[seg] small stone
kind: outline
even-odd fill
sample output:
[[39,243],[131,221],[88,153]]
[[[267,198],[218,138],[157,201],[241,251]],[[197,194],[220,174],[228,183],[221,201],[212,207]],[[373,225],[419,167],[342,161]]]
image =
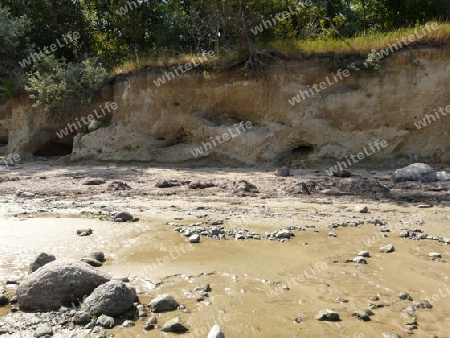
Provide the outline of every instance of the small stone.
[[120,218],[124,222],[130,222],[135,218],[127,211],[120,211],[122,212],[118,212],[114,217],[114,219]]
[[373,315],[373,312],[369,310],[356,310],[353,314],[354,317],[359,320],[364,321],[370,321],[370,315]]
[[175,317],[165,323],[162,328],[162,332],[166,332],[181,333],[187,332],[188,330],[184,324],[182,324],[180,319],[179,317]]
[[428,254],[429,258],[432,259],[437,259],[442,258],[441,254],[434,252],[432,252]]
[[125,320],[122,324],[122,327],[126,328],[135,326],[135,323],[133,321],[129,320]]
[[406,238],[410,237],[410,232],[407,230],[402,230],[401,232],[400,230],[399,237],[402,238]]
[[369,296],[368,299],[372,301],[378,301],[381,299],[377,296]]
[[102,263],[92,258],[86,257],[84,258],[82,258],[81,261],[90,265],[94,267],[98,267],[102,266]]
[[225,338],[225,334],[222,331],[219,325],[214,325],[211,329],[209,333],[208,334],[207,338]]
[[193,292],[208,292],[212,289],[210,289],[210,285],[209,284],[205,284],[203,285],[202,285],[193,289]]
[[9,300],[8,297],[4,295],[0,295],[0,307],[3,306],[7,305],[9,304]]
[[242,240],[246,239],[246,236],[243,234],[238,233],[235,235],[235,239],[238,240]]
[[338,236],[334,233],[330,232],[328,234],[329,237],[336,237]]
[[299,323],[303,322],[303,318],[301,317],[296,317],[294,320],[295,323]]
[[172,311],[176,310],[179,305],[178,303],[171,295],[167,294],[163,294],[163,295],[158,296],[152,300],[148,306],[152,311],[156,313],[163,312]]
[[428,301],[426,300],[423,300],[419,301],[415,301],[413,304],[416,308],[421,309],[430,309],[432,308],[432,304]]
[[114,327],[114,318],[109,316],[104,315],[100,315],[102,316],[98,317],[96,324],[101,326],[107,329],[110,329]]
[[34,332],[34,337],[40,337],[51,336],[53,335],[53,331],[51,327],[47,324],[40,324],[36,329],[35,334]]
[[92,234],[93,230],[89,228],[90,229],[81,229],[77,230],[77,234],[80,236],[88,236]]
[[340,321],[340,319],[339,314],[333,311],[328,309],[323,309],[325,310],[320,310],[318,315],[316,316],[316,320],[321,321]]
[[346,299],[340,298],[336,298],[335,301],[337,303],[348,303],[348,300]]
[[384,253],[388,253],[393,252],[395,251],[395,247],[391,244],[388,244],[388,245],[381,247],[380,248],[380,252]]
[[77,311],[73,317],[73,324],[78,325],[84,325],[88,324],[91,320],[90,314],[84,311]]
[[354,263],[361,264],[367,264],[367,262],[365,258],[366,257],[360,256],[355,256],[357,257],[353,258],[352,262]]
[[189,237],[189,242],[192,243],[200,243],[200,235],[196,234],[194,234]]
[[411,296],[410,297],[409,293],[405,292],[400,292],[399,297],[402,300],[407,300],[411,301],[413,300]]
[[96,260],[100,262],[104,262],[105,261],[105,257],[104,253],[100,251],[95,251],[97,252],[91,252],[85,257],[88,257]]
[[141,304],[137,305],[136,307],[138,311],[138,317],[147,317],[147,313],[143,305]]
[[401,338],[401,336],[396,333],[390,332],[386,333],[382,333],[382,337],[385,338]]
[[274,174],[277,176],[281,177],[285,177],[289,176],[290,172],[289,168],[288,168],[285,166],[283,166],[283,167],[276,170]]
[[366,206],[356,206],[354,210],[357,212],[362,213],[368,213],[368,207]]
[[387,226],[383,226],[380,228],[380,232],[390,232],[390,230]]
[[358,256],[366,257],[370,257],[369,251],[360,251],[358,254]]

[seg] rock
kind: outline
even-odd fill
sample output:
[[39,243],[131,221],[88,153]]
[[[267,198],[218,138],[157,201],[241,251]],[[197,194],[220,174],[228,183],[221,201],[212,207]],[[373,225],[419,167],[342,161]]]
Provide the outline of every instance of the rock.
[[46,264],[56,260],[55,256],[53,255],[49,255],[45,253],[41,252],[30,265],[28,273],[30,274]]
[[47,324],[42,324],[38,326],[37,325],[34,335],[34,337],[39,337],[52,336],[53,334],[53,332],[52,327]]
[[100,262],[104,262],[105,260],[105,256],[103,252],[99,251],[95,252],[93,252],[89,253],[86,257],[89,257],[96,260]]
[[78,311],[74,314],[73,319],[73,324],[78,325],[84,325],[88,324],[91,320],[90,314],[84,311]]
[[369,251],[360,251],[358,254],[358,256],[366,257],[370,257]]
[[134,288],[127,286],[124,282],[117,280],[112,280],[97,287],[83,302],[81,309],[89,313],[94,316],[105,315],[115,317],[119,316],[132,308],[136,299],[136,292]]
[[396,183],[408,181],[431,182],[436,181],[436,172],[429,165],[421,163],[415,163],[401,169],[397,169],[391,177],[392,182]]
[[368,213],[368,207],[366,206],[355,206],[355,209],[354,207],[355,212],[364,213]]
[[124,182],[120,181],[113,181],[112,183],[107,186],[107,190],[118,191],[130,190],[132,189],[129,185]]
[[118,212],[114,217],[114,219],[120,218],[124,222],[131,222],[133,220],[133,216],[129,212],[125,211],[120,211],[122,212]]
[[189,189],[203,189],[210,188],[215,186],[216,185],[211,182],[199,181],[194,181],[196,182],[191,182],[188,186]]
[[189,242],[192,243],[200,243],[200,235],[196,234],[194,234],[189,237]]
[[90,122],[88,126],[88,130],[90,131],[94,131],[100,127],[100,122],[98,120],[94,120]]
[[211,289],[209,284],[204,284],[204,285],[197,287],[193,289],[193,292],[209,292]]
[[148,321],[147,320],[143,327],[144,330],[151,330],[155,328],[155,324],[157,323],[157,318],[155,317],[150,317]]
[[301,317],[296,317],[294,320],[295,323],[299,323],[303,322],[304,319]]
[[147,317],[147,313],[143,305],[141,304],[137,305],[136,307],[138,311],[138,317]]
[[387,333],[382,333],[382,337],[385,338],[401,338],[401,336],[393,332],[389,332]]
[[334,233],[333,232],[329,232],[328,235],[330,237],[334,237],[334,238],[338,236]]
[[432,307],[432,305],[429,301],[425,300],[420,300],[422,301],[417,301],[413,302],[413,304],[416,308],[421,309],[431,309]]
[[221,329],[219,325],[214,325],[211,329],[209,333],[208,334],[207,338],[225,338],[225,334],[221,331]]
[[109,277],[103,274],[87,264],[76,260],[56,260],[45,265],[26,277],[17,289],[17,298],[19,305],[22,310],[57,310],[63,305],[68,305],[81,299],[85,296],[90,294],[98,286],[109,281]]
[[83,185],[100,185],[106,183],[106,181],[101,179],[91,179],[93,180],[88,180],[83,183]]
[[390,231],[389,227],[385,226],[383,226],[380,228],[380,232],[390,232]]
[[114,327],[114,318],[109,316],[103,315],[102,315],[97,319],[96,324],[101,326],[107,329],[110,329]]
[[88,236],[92,234],[93,230],[89,228],[90,229],[81,229],[77,230],[77,235],[82,236]]
[[173,311],[176,310],[179,305],[178,303],[171,295],[167,294],[163,294],[163,295],[158,296],[152,300],[148,306],[151,310],[151,311],[156,313],[163,312]]
[[285,166],[283,166],[283,167],[276,170],[274,174],[277,176],[281,177],[285,177],[289,176],[290,172],[289,168],[288,168]]
[[399,237],[402,238],[406,238],[410,237],[410,232],[407,230],[402,230],[401,232],[400,230]]
[[90,265],[94,267],[98,267],[102,266],[102,264],[101,262],[89,257],[84,257],[86,258],[82,258],[81,261]]
[[411,296],[410,297],[409,293],[405,292],[400,292],[399,294],[399,298],[402,300],[407,300],[411,301],[413,300]]
[[160,180],[162,181],[158,181],[155,185],[155,187],[160,188],[169,188],[179,186],[182,184],[179,181],[175,180]]
[[351,172],[348,171],[344,169],[344,170],[336,172],[333,172],[333,177],[337,177],[344,178],[350,177],[352,176]]
[[325,310],[320,310],[318,315],[316,316],[316,320],[321,321],[340,321],[340,319],[339,314],[333,311],[328,309],[323,309]]
[[122,327],[126,328],[135,326],[135,325],[134,321],[129,320],[125,320],[122,324]]
[[450,181],[450,174],[445,171],[441,171],[436,173],[436,179],[439,181]]
[[168,321],[164,324],[162,328],[162,332],[183,333],[189,330],[182,324],[180,318],[178,317],[176,317]]
[[237,194],[241,194],[246,192],[255,193],[259,193],[259,191],[256,186],[252,184],[247,181],[243,180],[240,181],[234,184],[233,191],[233,193]]
[[380,252],[384,253],[388,253],[393,252],[395,251],[395,247],[391,244],[388,244],[388,245],[381,247],[380,248]]
[[0,295],[0,307],[3,306],[5,306],[9,304],[9,300],[7,296],[3,295]]
[[353,316],[359,320],[364,321],[370,321],[370,316],[374,314],[373,313],[371,310],[356,310],[353,314]]
[[435,259],[442,258],[441,254],[434,252],[432,252],[428,254],[429,258],[431,259]]
[[366,257],[360,256],[355,256],[357,257],[353,258],[352,262],[354,263],[363,264],[367,264],[367,262],[365,258]]

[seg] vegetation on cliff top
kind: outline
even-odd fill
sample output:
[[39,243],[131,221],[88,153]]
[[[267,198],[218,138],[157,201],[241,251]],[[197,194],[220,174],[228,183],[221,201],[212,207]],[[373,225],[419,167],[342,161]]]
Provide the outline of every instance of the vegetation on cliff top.
[[[45,109],[57,109],[57,103],[72,99],[72,104],[86,104],[91,98],[90,91],[103,80],[105,72],[125,72],[149,65],[166,65],[183,62],[183,58],[213,50],[218,57],[215,61],[223,67],[245,61],[246,74],[253,76],[261,74],[263,66],[261,60],[267,58],[277,58],[280,52],[287,53],[368,53],[373,49],[381,49],[401,38],[413,34],[414,30],[431,21],[439,21],[439,29],[431,31],[414,43],[444,42],[450,40],[450,26],[447,22],[450,16],[450,3],[446,0],[222,0],[215,1],[203,0],[165,0],[0,0],[0,80],[9,87],[6,95],[4,88],[0,93],[9,97],[17,92],[10,87],[13,82],[17,88],[26,88]],[[73,83],[81,83],[89,89],[79,94],[79,87]]]

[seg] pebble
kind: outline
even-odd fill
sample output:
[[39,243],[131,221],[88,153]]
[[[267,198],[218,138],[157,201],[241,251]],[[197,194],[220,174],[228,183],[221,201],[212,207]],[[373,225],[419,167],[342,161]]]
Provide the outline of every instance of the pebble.
[[366,206],[355,206],[355,209],[353,209],[357,212],[362,213],[368,213],[368,207]]
[[373,313],[371,310],[356,310],[353,314],[353,316],[359,320],[364,321],[370,321],[370,316],[374,314]]
[[340,318],[338,313],[328,309],[323,309],[325,310],[320,310],[317,316],[316,315],[316,320],[321,321],[340,321]]
[[355,256],[357,257],[353,258],[352,262],[354,263],[361,264],[367,264],[367,263],[366,259],[362,256]]
[[388,244],[388,245],[381,247],[380,248],[380,252],[384,253],[388,253],[393,252],[395,251],[395,247],[391,244]]
[[188,331],[188,330],[184,324],[183,325],[179,317],[175,317],[166,322],[163,326],[161,330],[162,330],[162,332],[184,333],[184,332]]
[[47,324],[42,324],[37,327],[35,333],[34,332],[34,337],[52,336],[53,335],[53,331],[51,327]]
[[194,234],[189,237],[189,242],[192,243],[200,243],[200,236],[198,234]]
[[358,254],[358,256],[366,257],[370,257],[369,251],[360,251]]
[[429,258],[431,259],[435,259],[442,258],[441,254],[434,252],[432,252],[428,254]]
[[402,300],[407,300],[411,301],[413,300],[411,296],[410,297],[409,293],[405,292],[400,292],[399,297]]
[[208,334],[207,338],[225,338],[225,334],[222,331],[219,325],[214,325],[211,329],[209,333]]

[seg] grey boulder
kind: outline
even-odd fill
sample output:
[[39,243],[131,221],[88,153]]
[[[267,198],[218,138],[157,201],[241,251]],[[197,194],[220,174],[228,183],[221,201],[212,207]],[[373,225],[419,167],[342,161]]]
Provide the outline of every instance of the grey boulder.
[[82,310],[87,312],[94,316],[107,315],[105,316],[117,317],[131,309],[136,298],[136,292],[134,288],[127,286],[124,282],[117,280],[112,280],[96,288],[84,301],[81,308]]
[[151,311],[156,313],[163,312],[172,311],[176,309],[179,305],[178,303],[171,295],[167,294],[165,294],[158,296],[152,300],[148,306],[151,310]]
[[438,181],[450,181],[450,174],[445,171],[441,171],[436,173],[436,177]]
[[29,271],[28,273],[30,274],[46,264],[56,260],[55,256],[53,255],[49,255],[45,253],[41,252],[30,265]]
[[415,163],[401,169],[397,169],[391,177],[392,182],[395,183],[409,181],[432,182],[437,180],[437,176],[435,171],[429,165],[421,163]]
[[162,328],[162,332],[183,333],[189,330],[182,324],[180,318],[178,317],[176,317],[168,321],[164,324]]
[[22,310],[39,310],[43,311],[50,310],[57,310],[63,305],[68,305],[81,299],[85,296],[90,294],[98,286],[107,282],[110,278],[87,264],[76,260],[56,260],[45,265],[33,273],[29,275],[22,281],[17,290],[17,300]]

